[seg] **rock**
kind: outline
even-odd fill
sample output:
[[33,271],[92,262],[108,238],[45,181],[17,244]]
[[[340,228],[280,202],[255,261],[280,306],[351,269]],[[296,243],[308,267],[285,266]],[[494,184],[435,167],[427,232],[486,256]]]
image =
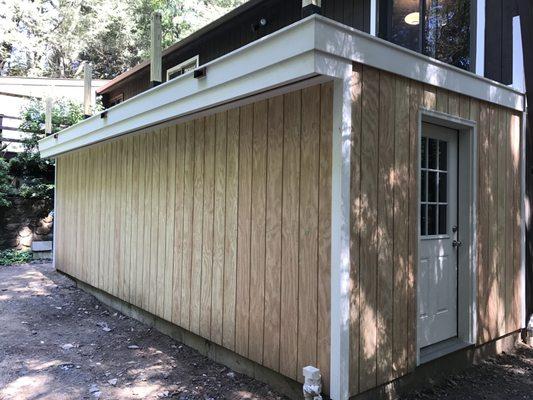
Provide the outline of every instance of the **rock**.
[[46,235],[50,233],[50,228],[45,226],[41,226],[37,228],[36,227],[35,234],[38,235]]
[[29,227],[25,226],[27,227],[22,228],[18,233],[18,236],[22,237],[22,238],[26,237],[31,236],[33,232],[32,231]]
[[108,323],[102,322],[98,322],[97,325],[101,327],[103,331],[108,332],[110,332],[112,329],[106,324]]
[[128,349],[139,349],[140,347],[136,345],[130,345],[129,344]]
[[113,379],[111,379],[107,381],[110,385],[115,386],[116,386],[117,382],[117,379],[115,378]]
[[73,344],[67,343],[62,345],[61,344],[61,348],[64,350],[68,350],[73,348],[74,346]]
[[70,363],[67,363],[59,365],[59,368],[66,371],[71,369],[74,368],[74,364]]
[[26,248],[30,248],[33,240],[32,236],[30,235],[31,236],[20,237],[18,242],[20,247],[21,246]]
[[89,393],[91,393],[92,394],[100,391],[98,385],[96,384],[91,384],[91,386],[89,388]]

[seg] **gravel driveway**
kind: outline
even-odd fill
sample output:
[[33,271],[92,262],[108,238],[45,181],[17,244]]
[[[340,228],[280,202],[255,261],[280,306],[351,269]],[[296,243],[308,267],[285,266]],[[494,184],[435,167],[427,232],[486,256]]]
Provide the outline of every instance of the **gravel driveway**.
[[[93,297],[78,289],[71,280],[54,271],[50,264],[34,264],[0,268],[0,400],[50,399],[150,399],[169,398],[186,400],[191,399],[284,399],[265,384],[237,373],[204,357],[191,348],[181,344],[141,323],[104,306]],[[402,400],[430,400],[445,399],[470,400],[533,399],[533,349],[520,345],[513,354],[504,354],[454,376],[428,390],[413,393]]]
[[137,321],[129,318],[103,305],[94,298],[77,288],[71,280],[54,271],[50,264],[34,264],[0,268],[0,400],[37,399],[41,400],[84,399],[154,399],[158,398],[189,399],[283,399],[265,384],[237,373],[208,359],[189,347],[183,345]]

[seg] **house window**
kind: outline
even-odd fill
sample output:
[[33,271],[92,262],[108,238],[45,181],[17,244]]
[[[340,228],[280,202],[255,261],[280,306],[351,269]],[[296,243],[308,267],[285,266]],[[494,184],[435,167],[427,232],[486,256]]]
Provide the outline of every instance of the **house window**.
[[200,57],[196,56],[192,58],[173,67],[167,70],[167,81],[168,81],[184,74],[197,68],[199,64],[199,58]]
[[470,17],[471,5],[471,0],[380,0],[379,32],[381,37],[394,43],[469,71],[471,66],[470,47],[470,35],[471,21]]

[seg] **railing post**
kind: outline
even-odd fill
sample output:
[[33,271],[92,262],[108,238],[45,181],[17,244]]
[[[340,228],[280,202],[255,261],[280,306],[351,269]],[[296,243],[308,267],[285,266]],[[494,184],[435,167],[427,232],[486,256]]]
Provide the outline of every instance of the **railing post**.
[[321,0],[302,0],[302,17],[306,17],[313,14],[321,14]]
[[161,21],[161,12],[155,12],[152,14],[151,27],[151,46],[150,69],[150,86],[154,87],[158,85],[162,82],[162,47],[161,40],[162,42]]

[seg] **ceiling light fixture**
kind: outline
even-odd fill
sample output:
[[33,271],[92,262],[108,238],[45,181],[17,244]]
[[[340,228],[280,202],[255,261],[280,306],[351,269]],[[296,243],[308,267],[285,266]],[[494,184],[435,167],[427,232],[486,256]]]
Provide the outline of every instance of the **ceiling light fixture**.
[[407,14],[404,20],[405,20],[406,23],[410,25],[419,25],[420,20],[420,16],[419,12],[414,12]]

